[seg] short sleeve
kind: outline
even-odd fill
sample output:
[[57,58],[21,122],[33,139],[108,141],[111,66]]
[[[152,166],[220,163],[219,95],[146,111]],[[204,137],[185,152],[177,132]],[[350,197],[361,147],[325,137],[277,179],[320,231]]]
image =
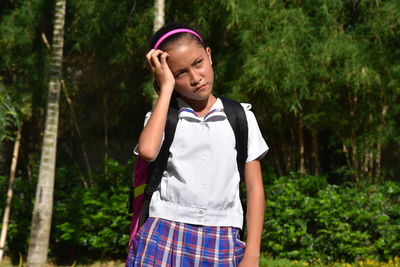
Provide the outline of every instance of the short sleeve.
[[266,154],[269,148],[264,139],[259,128],[257,121],[254,114],[251,110],[251,104],[242,104],[243,108],[244,107],[248,125],[248,156],[246,162],[249,162],[255,160],[261,160]]
[[[143,128],[147,123],[148,121],[151,116],[152,112],[150,111],[146,113]],[[137,155],[138,155],[138,144],[137,144],[134,149],[134,154]]]

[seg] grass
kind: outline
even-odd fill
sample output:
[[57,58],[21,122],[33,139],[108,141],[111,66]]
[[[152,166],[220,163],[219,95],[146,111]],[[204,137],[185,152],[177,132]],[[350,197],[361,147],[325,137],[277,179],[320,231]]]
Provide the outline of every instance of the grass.
[[377,262],[372,260],[368,260],[360,261],[350,264],[351,263],[337,263],[323,264],[318,261],[318,259],[315,263],[311,263],[303,261],[292,261],[285,259],[275,259],[261,258],[260,263],[260,267],[302,267],[306,266],[321,267],[400,267],[400,257],[396,257],[388,262]]
[[[260,259],[260,267],[303,267],[307,266],[320,267],[400,267],[400,258],[396,257],[392,260],[388,262],[377,262],[370,260],[360,261],[352,264],[346,263],[339,263],[323,264],[316,261],[315,263],[311,263],[303,261],[292,261],[285,259],[270,259],[264,257]],[[124,267],[124,261],[108,261],[106,262],[96,262],[90,265],[72,264],[71,267]],[[16,267],[17,265],[11,264],[10,260],[6,258],[3,262],[0,262],[0,267]],[[49,264],[45,267],[58,267],[55,265]],[[20,263],[19,267],[25,266],[25,264]]]

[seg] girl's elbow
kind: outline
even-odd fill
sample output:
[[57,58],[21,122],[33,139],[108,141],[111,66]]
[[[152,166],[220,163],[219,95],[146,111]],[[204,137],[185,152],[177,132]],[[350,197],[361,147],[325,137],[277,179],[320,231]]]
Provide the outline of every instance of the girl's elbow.
[[157,150],[140,146],[138,148],[138,153],[141,158],[146,161],[150,162],[154,161],[157,157],[158,156],[158,152]]

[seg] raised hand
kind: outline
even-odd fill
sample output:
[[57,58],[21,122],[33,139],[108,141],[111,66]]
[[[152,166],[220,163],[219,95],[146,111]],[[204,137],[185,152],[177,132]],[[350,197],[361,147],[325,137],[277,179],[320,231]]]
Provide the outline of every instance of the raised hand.
[[152,73],[156,80],[156,81],[160,88],[160,93],[166,90],[171,94],[173,90],[175,85],[175,79],[167,63],[167,58],[169,57],[168,53],[158,49],[157,50],[151,49],[146,56],[146,64],[149,69]]

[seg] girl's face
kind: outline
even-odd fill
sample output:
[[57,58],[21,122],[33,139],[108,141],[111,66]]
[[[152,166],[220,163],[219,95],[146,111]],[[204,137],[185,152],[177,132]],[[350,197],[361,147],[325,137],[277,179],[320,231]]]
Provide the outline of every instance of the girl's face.
[[170,68],[175,79],[175,90],[185,99],[197,101],[202,101],[208,99],[212,92],[214,79],[214,75],[212,67],[211,52],[210,47],[205,49],[194,42],[189,40],[184,40],[172,45],[165,50],[169,55],[167,61],[169,68]]

